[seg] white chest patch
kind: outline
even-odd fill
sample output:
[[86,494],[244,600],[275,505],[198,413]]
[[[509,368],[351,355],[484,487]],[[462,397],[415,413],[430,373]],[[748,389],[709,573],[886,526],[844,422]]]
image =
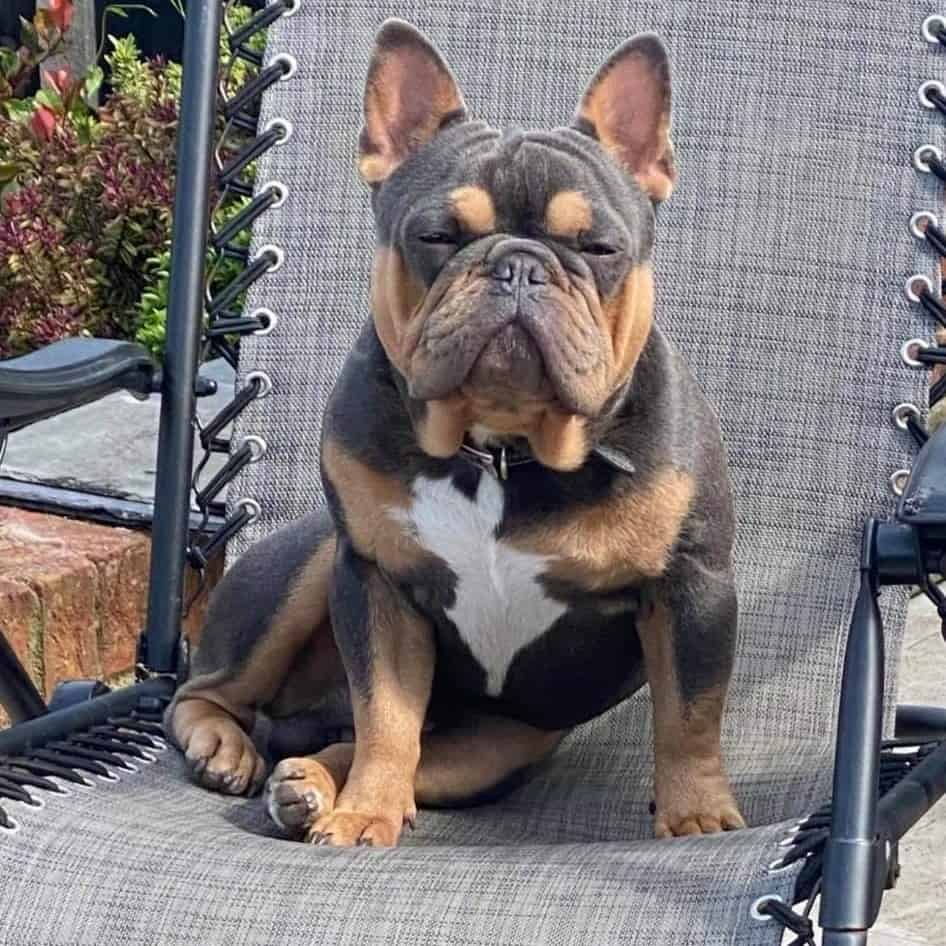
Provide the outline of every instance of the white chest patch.
[[408,511],[396,515],[412,527],[420,544],[446,562],[457,577],[456,602],[446,613],[487,675],[487,694],[500,696],[510,664],[519,651],[538,638],[567,610],[566,606],[548,597],[538,579],[550,561],[549,557],[522,552],[497,539],[494,533],[502,518],[505,499],[500,482],[486,473],[481,477],[474,502],[454,487],[449,478],[436,479],[419,476],[412,485],[413,503]]

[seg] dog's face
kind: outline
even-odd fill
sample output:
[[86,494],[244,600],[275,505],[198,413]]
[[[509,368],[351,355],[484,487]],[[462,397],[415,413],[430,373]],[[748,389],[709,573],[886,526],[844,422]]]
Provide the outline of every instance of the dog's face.
[[586,424],[630,378],[652,323],[653,283],[649,262],[654,238],[654,203],[669,196],[674,176],[669,136],[670,84],[666,52],[655,36],[637,36],[620,47],[591,81],[570,127],[546,131],[504,133],[467,119],[463,99],[449,70],[433,47],[409,25],[391,20],[381,29],[367,80],[359,168],[371,186],[379,240],[372,281],[372,307],[378,335],[392,364],[405,378],[420,446],[434,457],[456,454],[465,436],[524,436],[538,460],[561,471],[580,467],[587,452]]

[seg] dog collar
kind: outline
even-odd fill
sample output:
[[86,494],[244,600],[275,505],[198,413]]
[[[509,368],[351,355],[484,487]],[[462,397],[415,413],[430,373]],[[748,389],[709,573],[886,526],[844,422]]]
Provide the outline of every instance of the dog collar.
[[465,441],[460,448],[460,453],[478,467],[487,471],[504,481],[508,479],[509,469],[513,467],[536,462],[533,456],[522,451],[504,445],[492,448],[484,447],[477,447]]
[[[509,470],[513,467],[536,462],[535,457],[519,449],[502,446],[492,448],[475,446],[464,440],[459,454],[479,468],[484,470],[504,481],[508,479]],[[630,476],[636,472],[634,464],[623,452],[611,447],[599,444],[590,451],[613,467]]]

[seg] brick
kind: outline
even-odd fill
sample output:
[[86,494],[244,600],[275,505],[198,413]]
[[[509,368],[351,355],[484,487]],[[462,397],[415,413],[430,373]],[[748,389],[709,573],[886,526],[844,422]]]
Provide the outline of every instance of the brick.
[[[206,615],[210,594],[222,577],[224,556],[222,555],[213,560],[207,568],[204,585],[199,595],[195,598],[182,623],[183,630],[190,642],[192,648],[197,645]],[[185,604],[189,601],[198,585],[197,573],[189,569],[186,574],[185,593]]]
[[150,547],[146,536],[137,536],[141,541],[125,548],[112,558],[98,562],[101,624],[99,634],[99,650],[103,673],[109,676],[127,671],[134,666],[137,641],[146,619]]
[[74,550],[75,530],[58,526],[68,520],[20,510],[0,508],[0,577],[25,582],[35,594],[41,605],[41,651],[43,667],[42,680],[47,695],[53,691],[56,682],[67,677],[97,676],[101,670],[98,652],[98,574],[94,564]]
[[41,646],[42,611],[39,599],[30,586],[24,581],[0,577],[0,629],[20,661],[29,672],[38,686],[42,687],[42,656],[39,650]]
[[[145,533],[0,506],[0,626],[4,626],[39,687],[49,693],[62,678],[96,676],[112,679],[124,677],[133,668],[137,639],[146,619],[150,540]],[[195,642],[205,615],[208,594],[222,573],[222,559],[208,569],[205,590],[196,598],[184,623],[185,631]],[[196,586],[195,574],[188,572],[185,600],[189,600]]]

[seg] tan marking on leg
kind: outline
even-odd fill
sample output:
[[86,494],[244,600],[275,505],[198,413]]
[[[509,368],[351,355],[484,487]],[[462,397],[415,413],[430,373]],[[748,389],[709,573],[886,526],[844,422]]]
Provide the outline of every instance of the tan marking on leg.
[[642,264],[631,270],[624,283],[621,292],[612,300],[604,305],[606,315],[610,323],[614,360],[614,387],[620,384],[632,374],[649,335],[653,324],[654,294],[654,278],[650,264]]
[[654,711],[655,797],[656,802],[655,835],[659,837],[717,832],[745,826],[724,771],[721,755],[720,736],[725,688],[714,688],[687,704],[683,700],[674,667],[672,616],[664,605],[659,602],[637,620],[637,628],[644,654]]
[[235,795],[252,794],[260,787],[265,771],[265,763],[247,734],[234,717],[214,702],[198,698],[191,698],[177,704],[173,719],[172,738],[182,750],[196,780],[204,787]]
[[[187,681],[178,691],[166,714],[168,730],[187,756],[203,754],[189,748],[217,742],[222,748],[224,742],[220,732],[233,728],[243,735],[252,727],[257,709],[267,705],[280,689],[298,652],[315,633],[330,633],[328,622],[328,592],[335,551],[335,536],[331,535],[313,554],[290,589],[286,600],[274,616],[268,629],[238,668],[228,668]],[[218,758],[219,766],[205,765],[223,779],[231,754]],[[240,768],[238,759],[230,767],[232,775]]]
[[599,503],[581,510],[547,518],[531,528],[518,531],[509,541],[522,550],[548,556],[551,560],[547,575],[577,584],[591,590],[615,589],[646,578],[658,577],[665,570],[692,501],[694,484],[690,474],[665,466],[654,472],[644,482],[631,481]]
[[500,717],[474,716],[462,724],[425,733],[422,739],[421,757],[415,782],[415,791],[418,804],[433,806],[455,805],[474,800],[476,796],[498,785],[514,773],[547,757],[559,744],[565,733],[540,730],[521,722]]
[[406,376],[407,358],[405,351],[405,334],[412,319],[421,305],[426,293],[426,288],[410,269],[400,252],[395,247],[381,246],[376,251],[373,264],[370,291],[370,300],[377,334],[388,357],[401,374]]
[[496,227],[495,207],[491,196],[488,191],[478,186],[463,186],[450,191],[449,198],[454,212],[461,226],[470,233],[480,236],[494,232]]
[[370,685],[366,693],[352,686],[352,704],[356,737],[354,757],[349,775],[331,813],[313,822],[310,840],[335,846],[362,844],[389,846],[396,844],[405,820],[413,823],[416,813],[414,782],[420,755],[420,738],[430,694],[435,657],[433,635],[429,622],[403,603],[398,591],[376,570],[367,579],[372,660]]
[[564,190],[557,192],[550,200],[545,211],[545,229],[550,235],[571,238],[577,237],[581,232],[588,231],[592,225],[592,208],[586,196],[578,190]]
[[396,574],[429,563],[429,554],[419,544],[396,514],[406,512],[412,502],[408,487],[395,478],[372,469],[351,454],[335,438],[326,438],[322,448],[322,468],[336,491],[344,513],[346,532],[360,555],[381,565],[385,570]]

